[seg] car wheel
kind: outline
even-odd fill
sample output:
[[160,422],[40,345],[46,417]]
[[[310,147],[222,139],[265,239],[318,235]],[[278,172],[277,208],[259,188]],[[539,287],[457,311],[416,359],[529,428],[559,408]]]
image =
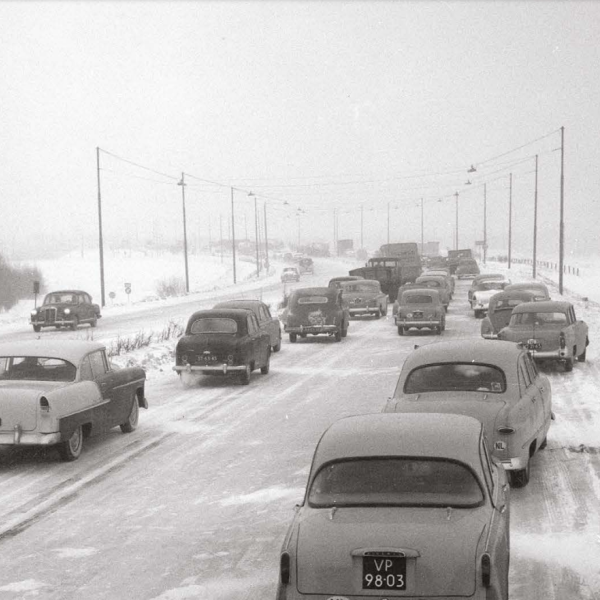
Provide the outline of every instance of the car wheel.
[[63,461],[73,461],[79,458],[81,454],[83,445],[83,433],[82,426],[78,425],[69,439],[69,440],[62,442],[58,445],[58,449],[60,456]]
[[296,343],[297,339],[297,334],[295,333],[290,333],[289,335],[289,339],[291,343]]
[[37,325],[34,325],[33,328],[34,332],[40,332],[41,330],[41,326]]
[[580,354],[577,358],[578,362],[586,362],[586,349],[585,349],[582,354]]
[[381,312],[379,308],[377,311],[378,312],[373,313],[373,316],[375,319],[379,319],[381,316]]
[[75,331],[77,328],[79,324],[79,321],[77,317],[75,317],[73,322],[70,326],[71,330]]
[[281,335],[280,333],[277,344],[272,348],[273,352],[279,352],[281,349]]
[[546,448],[547,446],[547,437],[545,437],[541,444],[540,443],[539,450],[542,450]]
[[398,333],[398,335],[403,336],[405,333],[405,328],[403,326],[399,326],[397,327]]
[[529,481],[530,475],[530,461],[528,460],[526,468],[518,470],[510,471],[510,485],[516,488],[521,488],[526,486]]
[[442,329],[441,325],[435,327],[435,331],[436,335],[441,335],[442,331]]
[[335,333],[334,339],[335,337],[335,342],[341,342],[342,338],[342,331],[338,329]]
[[383,307],[382,306],[380,311],[381,317],[385,317],[387,314],[387,305]]
[[475,310],[474,312],[474,316],[477,320],[478,319],[482,317],[482,315],[481,311],[477,310]]
[[564,368],[566,372],[570,372],[573,370],[574,362],[572,357],[570,357],[566,359],[564,363]]
[[123,433],[130,433],[134,431],[137,427],[139,419],[139,404],[138,400],[137,393],[133,393],[132,398],[132,406],[128,417],[126,422],[120,424],[120,428]]
[[347,337],[348,329],[348,323],[345,328],[342,329],[341,336],[343,338]]
[[97,326],[97,319],[95,316],[90,323],[90,325],[93,329],[94,328]]
[[245,367],[244,371],[241,372],[240,380],[243,385],[247,385],[250,383],[251,373],[251,368],[249,364],[246,364]]
[[260,368],[261,374],[266,375],[269,373],[270,367],[270,357],[271,353],[269,350],[267,353],[267,360],[266,365]]

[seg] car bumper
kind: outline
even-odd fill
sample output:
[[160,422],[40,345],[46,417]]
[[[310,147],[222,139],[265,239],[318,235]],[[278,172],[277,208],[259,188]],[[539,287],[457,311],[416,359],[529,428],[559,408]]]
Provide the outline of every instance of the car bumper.
[[379,307],[375,306],[371,307],[353,307],[349,308],[350,315],[354,315],[377,314],[379,311]]
[[495,340],[498,339],[498,335],[493,333],[486,333],[481,336],[485,339],[491,339]]
[[310,334],[326,333],[328,334],[337,332],[340,328],[335,325],[309,326],[299,326],[285,326],[285,333]]
[[396,325],[407,327],[430,327],[441,326],[441,320],[420,320],[400,319],[396,319]]
[[173,370],[179,373],[220,373],[226,374],[230,372],[240,372],[246,370],[246,365],[229,365],[225,363],[219,363],[221,364],[209,365],[193,365],[173,366]]
[[35,326],[45,327],[58,326],[69,326],[75,324],[75,319],[58,319],[50,323],[45,322],[47,321],[41,321],[31,320],[31,324]]
[[454,595],[450,596],[444,595],[427,596],[410,594],[401,596],[396,593],[392,596],[388,591],[387,595],[384,591],[368,594],[335,594],[331,593],[323,594],[305,594],[298,592],[294,584],[286,585],[279,584],[276,595],[276,600],[351,600],[374,600],[385,599],[420,600],[431,598],[437,600],[485,600],[489,597],[487,591],[490,590],[479,585],[474,594],[468,595]]
[[516,457],[508,459],[499,459],[502,465],[506,471],[517,470],[521,470],[527,468],[528,457]]
[[15,446],[36,445],[40,445],[47,446],[56,444],[61,441],[61,435],[59,432],[44,434],[46,433],[24,432],[22,431],[19,426],[16,426],[12,432],[0,432],[0,445],[11,445]]
[[558,349],[554,350],[544,351],[529,350],[530,355],[537,360],[564,360],[570,358],[572,358],[572,354],[566,349]]

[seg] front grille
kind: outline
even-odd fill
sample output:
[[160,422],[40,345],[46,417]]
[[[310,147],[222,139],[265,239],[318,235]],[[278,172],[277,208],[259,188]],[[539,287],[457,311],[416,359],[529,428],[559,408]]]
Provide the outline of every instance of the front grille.
[[57,309],[55,308],[45,308],[42,312],[43,318],[45,323],[50,324],[54,323],[56,320],[57,313]]

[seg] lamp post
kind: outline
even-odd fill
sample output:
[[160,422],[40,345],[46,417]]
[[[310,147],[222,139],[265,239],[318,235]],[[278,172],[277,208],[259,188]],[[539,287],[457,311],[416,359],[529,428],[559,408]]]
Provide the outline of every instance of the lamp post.
[[484,240],[483,238],[484,243],[483,248],[483,259],[484,265],[486,264],[487,254],[487,185],[488,184],[484,183],[484,203],[483,226],[483,234]]
[[508,235],[508,269],[512,268],[511,267],[512,245],[512,172],[509,175],[509,212]]
[[249,192],[248,196],[254,198],[255,225],[255,236],[256,258],[256,274],[258,278],[260,275],[260,270],[259,247],[259,223],[257,207],[257,197],[253,192]]
[[102,219],[101,194],[100,175],[100,163],[99,154],[100,150],[97,146],[97,177],[98,199],[99,232],[99,248],[100,270],[101,301],[101,306],[105,307],[105,292],[104,269],[103,242]]
[[231,198],[231,224],[232,246],[233,268],[233,283],[236,284],[236,251],[235,228],[234,205],[234,188],[232,187],[230,188]]
[[390,204],[388,201],[387,208],[387,244],[389,247],[390,241]]
[[265,247],[265,267],[267,276],[269,273],[269,262],[268,239],[267,216],[266,200],[263,205],[264,219],[264,225]]
[[561,135],[561,162],[560,185],[560,213],[559,236],[559,294],[563,294],[564,247],[564,126],[560,127]]
[[424,210],[423,203],[424,199],[422,198],[420,199],[421,215],[421,255],[423,255],[424,251]]
[[363,233],[364,229],[363,228],[364,221],[363,216],[363,210],[364,208],[362,204],[361,206],[361,233],[360,237],[361,241],[361,249],[364,248]]
[[180,181],[176,184],[182,187],[182,201],[183,223],[183,241],[184,251],[185,273],[186,293],[189,293],[189,278],[188,263],[187,240],[186,215],[185,200],[185,187],[184,174],[182,171],[182,176]]
[[458,203],[459,193],[455,191],[454,197],[455,195],[455,249],[458,250],[459,239],[458,228]]

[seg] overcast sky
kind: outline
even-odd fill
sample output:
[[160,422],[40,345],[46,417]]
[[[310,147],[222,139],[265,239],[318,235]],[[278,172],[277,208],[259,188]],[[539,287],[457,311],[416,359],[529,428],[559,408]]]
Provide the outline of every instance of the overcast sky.
[[181,172],[185,172],[189,235],[218,238],[220,223],[225,237],[231,208],[229,186],[235,186],[236,233],[253,235],[255,193],[260,209],[266,200],[270,236],[333,241],[333,212],[338,211],[338,237],[360,241],[362,207],[364,244],[373,249],[386,242],[389,203],[392,241],[420,241],[422,197],[425,239],[452,248],[455,242],[456,195],[458,191],[459,247],[469,246],[483,238],[483,182],[487,184],[487,235],[492,248],[506,248],[508,233],[509,172],[513,172],[513,254],[531,253],[533,226],[534,154],[539,154],[540,253],[557,258],[560,175],[560,127],[565,126],[565,212],[567,253],[593,253],[598,248],[600,145],[600,2],[566,2],[159,2],[0,2],[0,249],[9,255],[33,240],[55,245],[54,233],[95,246],[98,235],[96,148],[100,147],[102,199],[105,235],[111,237],[176,239],[181,236]]

